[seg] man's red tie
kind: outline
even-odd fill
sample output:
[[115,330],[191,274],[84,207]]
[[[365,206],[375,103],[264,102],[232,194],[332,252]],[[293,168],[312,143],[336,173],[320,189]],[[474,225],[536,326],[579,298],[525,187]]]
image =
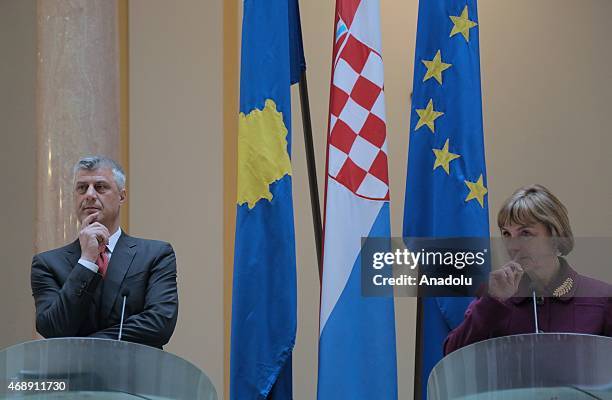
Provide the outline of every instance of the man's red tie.
[[96,262],[96,264],[99,268],[99,272],[102,276],[104,278],[106,274],[108,266],[109,260],[109,258],[105,251],[104,253],[100,253],[100,255]]

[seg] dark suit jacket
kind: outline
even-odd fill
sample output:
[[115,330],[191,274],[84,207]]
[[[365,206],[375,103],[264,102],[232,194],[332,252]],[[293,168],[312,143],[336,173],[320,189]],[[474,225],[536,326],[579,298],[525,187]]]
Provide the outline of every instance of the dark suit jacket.
[[64,247],[41,253],[33,257],[31,273],[31,283],[36,309],[36,329],[44,338],[86,336],[113,339],[118,337],[123,299],[120,294],[124,287],[129,289],[126,305],[122,339],[159,348],[168,342],[174,330],[178,314],[178,297],[176,279],[176,258],[170,243],[131,237],[122,232],[113,251],[105,278],[78,263],[81,253],[80,245],[78,240]]

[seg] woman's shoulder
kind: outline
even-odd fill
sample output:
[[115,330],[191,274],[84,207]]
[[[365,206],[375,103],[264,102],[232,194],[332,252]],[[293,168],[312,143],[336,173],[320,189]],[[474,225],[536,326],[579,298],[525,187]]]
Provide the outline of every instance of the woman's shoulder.
[[575,297],[608,297],[612,298],[612,285],[609,283],[583,275],[577,274],[577,281]]

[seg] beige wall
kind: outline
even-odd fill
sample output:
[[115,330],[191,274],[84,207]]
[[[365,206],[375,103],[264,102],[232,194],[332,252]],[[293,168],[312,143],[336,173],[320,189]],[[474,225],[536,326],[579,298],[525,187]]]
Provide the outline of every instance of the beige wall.
[[612,46],[606,37],[609,30],[607,17],[612,11],[612,2],[605,0],[590,0],[577,2],[569,0],[550,0],[534,2],[523,0],[510,3],[498,2],[480,2],[484,117],[491,210],[496,210],[504,199],[516,187],[527,183],[538,182],[548,186],[568,207],[572,224],[576,235],[611,235],[612,217],[612,132],[609,121],[612,105]]
[[172,243],[177,254],[179,293],[179,316],[177,328],[167,350],[187,359],[201,368],[210,376],[220,395],[223,389],[222,242],[222,31],[222,15],[221,2],[146,0],[131,0],[129,4],[130,64],[130,171],[129,179],[130,234],[166,240]]
[[35,149],[36,137],[35,92],[36,70],[36,0],[4,1],[0,3],[0,181],[3,187],[0,198],[0,212],[3,228],[0,232],[0,254],[2,254],[0,286],[0,315],[2,319],[0,326],[0,349],[21,342],[32,339],[34,334],[34,304],[30,289],[30,266],[33,252],[35,204]]

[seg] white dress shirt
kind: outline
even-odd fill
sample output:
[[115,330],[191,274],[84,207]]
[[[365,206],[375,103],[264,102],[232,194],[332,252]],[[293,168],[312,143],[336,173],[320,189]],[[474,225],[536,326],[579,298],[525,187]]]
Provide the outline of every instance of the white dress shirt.
[[[109,238],[109,242],[106,248],[106,253],[108,256],[109,262],[117,242],[122,232],[121,228],[119,227],[116,232],[112,234]],[[80,258],[78,261],[79,264],[91,270],[97,274],[99,268],[97,264],[86,259]]]

